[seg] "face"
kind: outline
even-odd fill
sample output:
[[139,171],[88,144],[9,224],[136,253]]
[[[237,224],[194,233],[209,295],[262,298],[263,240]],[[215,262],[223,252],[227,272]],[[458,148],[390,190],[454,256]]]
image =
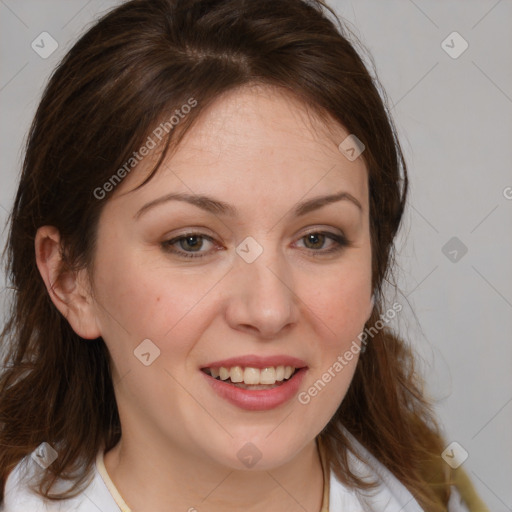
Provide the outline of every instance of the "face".
[[[292,97],[270,88],[246,87],[221,97],[200,119],[152,180],[138,190],[132,190],[144,180],[153,163],[146,159],[120,184],[105,206],[100,219],[93,277],[95,322],[111,353],[116,393],[124,434],[171,447],[185,456],[243,470],[243,456],[252,442],[262,455],[257,468],[272,468],[292,459],[326,426],[345,396],[357,363],[357,339],[371,311],[371,262],[367,173],[362,157],[350,162],[337,147],[350,134],[339,125],[324,125]],[[349,350],[354,355],[350,360],[343,355]],[[332,201],[314,201],[328,195]]]

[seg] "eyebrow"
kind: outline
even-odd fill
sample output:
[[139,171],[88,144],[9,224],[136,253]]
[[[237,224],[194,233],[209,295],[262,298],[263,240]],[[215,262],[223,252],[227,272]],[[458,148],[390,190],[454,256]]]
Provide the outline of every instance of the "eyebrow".
[[[203,195],[179,193],[171,193],[149,202],[140,208],[134,216],[135,219],[139,219],[144,213],[153,208],[164,203],[175,200],[189,203],[198,207],[208,212],[218,215],[224,215],[234,217],[238,216],[238,212],[236,208],[229,204],[211,197]],[[363,209],[361,204],[354,196],[347,192],[342,191],[331,195],[321,196],[298,203],[293,209],[294,216],[301,216],[318,209],[326,205],[343,200],[346,200],[357,206],[361,213]]]

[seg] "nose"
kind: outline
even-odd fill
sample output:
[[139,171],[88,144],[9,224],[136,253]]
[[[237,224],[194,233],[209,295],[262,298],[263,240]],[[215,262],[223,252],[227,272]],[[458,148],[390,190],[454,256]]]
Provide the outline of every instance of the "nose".
[[275,250],[271,255],[268,247],[254,262],[248,263],[241,258],[237,256],[229,280],[226,284],[228,288],[228,302],[226,310],[226,318],[229,325],[235,329],[256,335],[260,338],[268,339],[275,338],[280,332],[296,323],[299,317],[299,299],[294,289],[293,276],[290,268],[282,256]]

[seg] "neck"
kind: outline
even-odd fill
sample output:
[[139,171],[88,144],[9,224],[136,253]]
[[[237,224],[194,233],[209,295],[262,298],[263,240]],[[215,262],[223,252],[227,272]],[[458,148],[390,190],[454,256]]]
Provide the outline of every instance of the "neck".
[[270,470],[250,471],[234,470],[185,451],[178,445],[157,446],[131,436],[129,432],[123,432],[123,439],[104,456],[106,470],[124,500],[134,512],[145,512],[171,509],[192,512],[200,512],[206,509],[210,512],[227,512],[243,510],[247,512],[261,512],[271,510],[286,510],[292,512],[319,512],[321,507],[324,481],[320,457],[314,440],[301,450],[291,461]]

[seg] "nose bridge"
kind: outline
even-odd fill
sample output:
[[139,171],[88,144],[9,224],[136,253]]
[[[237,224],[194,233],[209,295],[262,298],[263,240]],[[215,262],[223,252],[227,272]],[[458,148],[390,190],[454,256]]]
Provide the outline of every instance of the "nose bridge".
[[269,337],[277,335],[281,329],[296,321],[298,317],[297,304],[292,282],[293,276],[284,256],[275,244],[268,240],[257,247],[253,240],[245,240],[238,246],[233,271],[234,282],[230,283],[229,300],[227,312],[228,321],[233,328],[255,330],[263,337]]

